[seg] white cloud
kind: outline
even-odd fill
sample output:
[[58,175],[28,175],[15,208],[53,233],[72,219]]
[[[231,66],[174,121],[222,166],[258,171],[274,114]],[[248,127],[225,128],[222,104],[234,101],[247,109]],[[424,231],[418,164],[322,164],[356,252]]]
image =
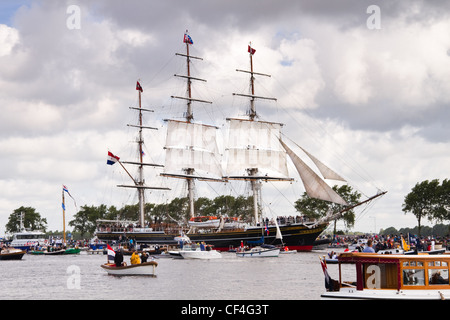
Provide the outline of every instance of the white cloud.
[[18,31],[15,29],[3,24],[0,24],[0,42],[2,45],[0,48],[0,57],[2,56],[9,55],[12,51],[14,47],[18,42],[19,40]]

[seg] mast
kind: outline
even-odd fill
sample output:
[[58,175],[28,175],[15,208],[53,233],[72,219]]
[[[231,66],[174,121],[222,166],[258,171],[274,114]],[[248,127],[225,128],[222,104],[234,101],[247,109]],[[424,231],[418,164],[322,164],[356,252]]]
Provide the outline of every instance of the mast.
[[[142,187],[144,183],[143,168],[143,142],[144,144],[142,133],[142,112],[141,97],[142,91],[142,87],[138,92],[139,102],[139,138],[138,142],[139,148],[139,156],[140,164],[138,169],[138,173],[139,177],[138,184]],[[139,206],[139,211],[140,223],[141,227],[144,227],[144,214],[145,196],[143,188],[138,188]]]
[[65,223],[65,203],[64,190],[64,186],[62,189],[62,201],[63,217],[63,245],[65,245],[66,241]]
[[[250,71],[237,69],[236,71],[250,74],[250,87],[249,94],[245,94],[233,93],[233,95],[250,98],[250,107],[248,113],[248,120],[240,119],[226,119],[231,122],[230,127],[230,139],[233,145],[229,148],[232,162],[240,162],[245,165],[239,170],[245,169],[246,175],[230,175],[224,178],[228,179],[245,180],[250,181],[253,197],[254,221],[256,225],[260,221],[261,205],[260,200],[261,180],[284,181],[290,181],[294,179],[287,178],[286,158],[282,150],[281,146],[277,141],[273,141],[274,137],[280,136],[282,124],[278,123],[261,121],[257,120],[258,116],[256,110],[255,99],[263,99],[276,101],[276,98],[265,97],[255,95],[255,75],[269,77],[271,75],[254,72],[253,65],[253,56],[256,51],[249,43],[248,48],[250,63]],[[265,174],[260,171],[261,167],[265,167],[275,172],[275,174]],[[237,142],[242,134],[250,136],[253,132],[253,134],[248,140]],[[229,161],[228,166],[237,166]],[[233,134],[234,129],[237,133]]]
[[[145,189],[162,190],[170,190],[169,188],[159,187],[149,187],[145,185],[144,172],[144,166],[163,167],[162,165],[149,163],[144,163],[143,154],[144,156],[143,148],[144,142],[143,133],[143,129],[157,130],[157,128],[145,126],[143,124],[143,112],[153,112],[153,110],[142,108],[142,99],[141,95],[143,91],[143,89],[138,80],[136,84],[136,89],[138,92],[138,107],[130,107],[130,109],[138,111],[138,125],[127,124],[129,126],[138,128],[138,142],[139,161],[137,162],[125,161],[121,162],[117,156],[116,161],[120,164],[134,183],[134,185],[118,185],[119,187],[123,187],[136,188],[138,192],[139,210],[139,223],[141,227],[145,227]],[[124,163],[138,166],[138,174],[136,179],[130,174],[123,164]]]
[[[190,62],[189,47],[190,43],[189,39],[185,39],[186,51],[187,78],[187,89],[188,97],[187,104],[186,121],[190,123],[193,121],[192,102],[191,78],[190,69]],[[188,188],[189,206],[189,212],[191,218],[195,216],[194,205],[194,192],[195,184],[193,178],[188,178],[187,181]],[[192,168],[186,168],[186,175],[194,175],[194,169]],[[186,32],[187,34],[187,29]]]
[[175,74],[174,76],[186,79],[187,84],[185,97],[175,96],[170,97],[187,101],[184,115],[185,121],[168,120],[168,127],[166,143],[166,157],[165,172],[160,175],[175,178],[181,178],[187,180],[189,207],[189,214],[191,218],[195,216],[194,207],[195,180],[222,181],[222,178],[214,178],[210,174],[221,177],[222,175],[218,160],[216,158],[218,151],[216,143],[216,127],[197,123],[194,122],[194,117],[192,103],[195,102],[212,104],[212,102],[199,99],[192,98],[192,80],[206,82],[205,79],[198,78],[191,75],[191,59],[203,60],[202,58],[190,55],[189,48],[193,43],[192,39],[186,30],[183,41],[186,46],[186,54],[176,53],[177,56],[181,56],[186,58],[186,75],[181,75]]

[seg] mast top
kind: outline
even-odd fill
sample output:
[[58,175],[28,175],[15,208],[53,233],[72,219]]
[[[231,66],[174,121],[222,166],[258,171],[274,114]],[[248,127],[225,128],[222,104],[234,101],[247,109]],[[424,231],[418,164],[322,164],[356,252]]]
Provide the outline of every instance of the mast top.
[[257,50],[252,47],[252,45],[249,41],[248,50],[250,61],[250,70],[245,70],[237,69],[235,70],[239,72],[250,73],[250,94],[245,94],[233,93],[233,95],[241,96],[250,98],[250,109],[248,113],[250,121],[254,121],[258,116],[256,111],[255,102],[256,99],[263,99],[268,100],[277,101],[277,99],[268,97],[259,96],[255,95],[255,85],[254,83],[255,75],[262,76],[271,77],[271,75],[255,72],[254,73],[253,66],[253,56]]
[[194,77],[191,76],[190,67],[190,58],[198,59],[203,60],[202,58],[189,55],[189,45],[193,45],[193,41],[188,32],[188,29],[184,34],[183,43],[187,44],[186,45],[186,54],[176,53],[176,55],[186,57],[187,72],[186,75],[179,75],[175,74],[174,76],[183,78],[187,80],[187,97],[171,96],[172,98],[181,99],[187,101],[186,108],[187,108],[185,116],[187,122],[192,122],[194,118],[193,113],[192,106],[192,102],[196,102],[207,103],[211,104],[212,102],[204,100],[196,99],[192,98],[192,90],[191,88],[192,80],[202,81],[206,82],[206,80]]

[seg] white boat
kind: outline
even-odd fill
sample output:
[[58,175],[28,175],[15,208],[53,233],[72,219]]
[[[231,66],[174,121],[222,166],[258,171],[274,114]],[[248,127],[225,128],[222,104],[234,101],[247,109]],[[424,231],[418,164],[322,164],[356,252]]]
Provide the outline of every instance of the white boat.
[[215,259],[222,258],[222,257],[221,253],[216,250],[202,250],[198,248],[194,250],[186,249],[180,250],[179,253],[184,259],[201,259],[205,260],[210,259]]
[[291,250],[286,246],[281,249],[283,250],[280,250],[280,254],[290,254],[297,253],[297,250]]
[[28,252],[31,248],[39,245],[43,245],[47,243],[44,232],[38,231],[31,231],[25,228],[23,223],[24,217],[24,212],[20,216],[20,228],[19,226],[20,231],[13,234],[12,240],[10,244],[10,247],[14,248]]
[[17,249],[28,251],[33,247],[40,245],[41,246],[47,242],[45,238],[45,233],[38,231],[30,231],[23,229],[20,232],[14,233],[10,246]]
[[221,253],[216,250],[213,250],[212,247],[203,243],[199,245],[191,243],[190,238],[183,234],[179,237],[175,237],[175,240],[180,244],[180,248],[176,250],[171,250],[167,252],[173,257],[188,259],[216,259],[222,257]]
[[129,265],[117,267],[115,264],[107,263],[100,265],[108,274],[118,276],[155,276],[155,269],[158,264],[154,261],[149,261],[151,262],[146,262],[138,264]]
[[280,249],[274,246],[268,245],[263,245],[259,246],[256,246],[248,249],[242,248],[238,249],[236,253],[237,258],[238,257],[258,258],[269,257],[278,257],[280,253]]
[[[341,253],[338,258],[339,270],[339,280],[334,280],[329,276],[325,262],[321,260],[322,267],[325,275],[326,292],[321,295],[321,299],[393,299],[426,300],[430,299],[441,300],[450,298],[449,270],[450,260],[450,255],[401,255],[391,254],[381,255],[374,253],[352,253]],[[342,264],[356,264],[356,280],[349,281],[343,280]]]

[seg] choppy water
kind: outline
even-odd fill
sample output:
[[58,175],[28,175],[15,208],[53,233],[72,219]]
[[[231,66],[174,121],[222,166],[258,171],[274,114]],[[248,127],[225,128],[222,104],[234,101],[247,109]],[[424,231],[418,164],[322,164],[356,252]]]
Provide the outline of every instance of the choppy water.
[[[178,300],[309,300],[320,299],[320,295],[324,290],[324,278],[318,257],[324,255],[327,251],[314,251],[312,252],[281,255],[277,258],[266,258],[254,259],[238,258],[232,253],[222,253],[222,259],[208,260],[158,259],[157,277],[117,277],[109,275],[99,266],[107,260],[105,255],[90,255],[83,253],[78,255],[54,256],[25,255],[21,261],[0,261],[1,274],[0,281],[1,292],[0,299],[4,300],[15,299],[34,299],[47,300],[58,299],[69,300],[78,299],[95,300],[99,299]],[[337,278],[337,267],[329,265],[329,271],[333,278]],[[127,262],[130,257],[124,257]]]

